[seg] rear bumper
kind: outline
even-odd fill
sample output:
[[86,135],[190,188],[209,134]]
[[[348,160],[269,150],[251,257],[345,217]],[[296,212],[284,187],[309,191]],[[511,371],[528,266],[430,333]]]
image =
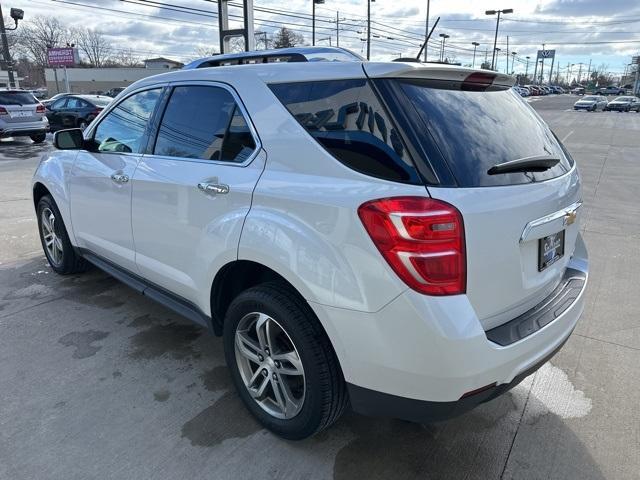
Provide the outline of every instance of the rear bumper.
[[[579,289],[553,318],[519,339],[509,339],[509,344],[501,345],[489,339],[489,333],[484,330],[466,295],[446,297],[427,297],[411,290],[406,291],[378,312],[356,312],[311,303],[332,341],[350,391],[353,410],[366,414],[395,417],[419,421],[432,421],[449,418],[464,412],[507,391],[538,368],[556,353],[571,335],[584,309],[584,297],[588,276],[588,258],[582,238],[578,236],[574,254],[567,267],[581,273],[583,281]],[[481,389],[477,394],[468,394]]]
[[0,126],[0,138],[22,136],[28,136],[41,134],[49,132],[50,129],[48,121],[39,121],[37,122],[26,122],[22,124],[17,124],[5,123]]
[[388,394],[368,389],[351,384],[347,385],[353,410],[363,415],[379,417],[395,418],[420,423],[428,423],[446,420],[463,414],[482,404],[494,399],[512,389],[528,376],[532,374],[553,357],[562,347],[569,337],[568,337],[549,354],[527,369],[520,373],[509,382],[489,387],[478,392],[455,401],[445,402],[436,402],[412,399]]

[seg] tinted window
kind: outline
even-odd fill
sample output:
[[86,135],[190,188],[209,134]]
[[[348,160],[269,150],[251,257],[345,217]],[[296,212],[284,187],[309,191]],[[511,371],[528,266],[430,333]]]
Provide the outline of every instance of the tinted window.
[[350,168],[369,175],[394,181],[410,183],[421,183],[408,152],[399,134],[366,80],[358,79],[280,84],[270,85],[271,90],[305,129],[337,159]]
[[154,89],[137,93],[125,99],[106,115],[95,130],[94,138],[98,151],[107,152],[141,153],[143,147],[142,142],[147,124],[153,112],[160,95],[162,89]]
[[181,86],[174,89],[161,122],[153,154],[169,156],[241,163],[249,157],[256,147],[247,123],[230,92],[222,88],[203,86]]
[[[429,133],[422,135],[423,141],[430,142],[440,151],[450,168],[459,186],[470,187],[528,183],[557,177],[568,171],[572,162],[564,153],[558,141],[546,124],[540,119],[533,109],[523,102],[518,94],[509,89],[478,91],[461,90],[461,84],[454,82],[398,81],[405,98],[400,99],[405,108],[415,108],[423,124],[416,127]],[[561,159],[556,166],[543,172],[524,172],[490,175],[486,172],[494,165],[522,158],[542,155]]]
[[63,98],[54,102],[50,107],[51,110],[55,110],[64,108],[67,101],[67,98]]
[[3,92],[0,92],[0,105],[29,105],[38,103],[34,96],[29,92],[20,92],[7,91]]
[[68,99],[67,103],[66,108],[71,109],[78,109],[82,108],[86,105],[82,100],[77,98],[72,97]]

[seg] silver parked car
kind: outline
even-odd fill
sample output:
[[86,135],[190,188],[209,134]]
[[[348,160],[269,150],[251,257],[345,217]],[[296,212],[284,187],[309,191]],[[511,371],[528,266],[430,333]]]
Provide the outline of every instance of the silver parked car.
[[34,143],[40,143],[44,141],[49,130],[49,124],[46,115],[46,108],[30,92],[22,90],[2,90],[0,93],[0,138],[23,136],[29,136]]
[[640,98],[633,96],[622,96],[616,98],[608,103],[604,108],[605,111],[616,111],[623,112],[635,111],[640,113]]
[[575,102],[574,106],[574,110],[580,110],[595,111],[599,109],[604,109],[607,105],[607,101],[605,97],[601,95],[588,95]]

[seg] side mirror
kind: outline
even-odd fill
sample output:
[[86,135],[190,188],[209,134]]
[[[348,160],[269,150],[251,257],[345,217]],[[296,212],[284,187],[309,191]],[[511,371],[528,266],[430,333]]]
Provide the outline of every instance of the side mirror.
[[77,127],[72,129],[61,130],[54,133],[54,141],[53,141],[55,148],[62,150],[78,150],[84,148],[84,142],[83,131]]

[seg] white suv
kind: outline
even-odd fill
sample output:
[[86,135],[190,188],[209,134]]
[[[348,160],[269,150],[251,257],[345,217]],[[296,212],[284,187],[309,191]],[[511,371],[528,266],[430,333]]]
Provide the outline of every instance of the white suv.
[[581,189],[576,164],[549,128],[513,90],[511,76],[444,65],[342,61],[305,63],[296,56],[275,63],[265,53],[237,55],[236,63],[254,64],[185,69],[144,79],[127,88],[85,131],[68,130],[55,133],[56,151],[44,156],[33,178],[33,193],[44,251],[53,269],[62,275],[82,271],[90,263],[223,337],[226,357],[236,387],[247,408],[270,430],[289,439],[305,438],[334,423],[349,403],[356,412],[427,422],[455,416],[508,390],[550,358],[570,336],[583,310],[588,263],[579,228]]

